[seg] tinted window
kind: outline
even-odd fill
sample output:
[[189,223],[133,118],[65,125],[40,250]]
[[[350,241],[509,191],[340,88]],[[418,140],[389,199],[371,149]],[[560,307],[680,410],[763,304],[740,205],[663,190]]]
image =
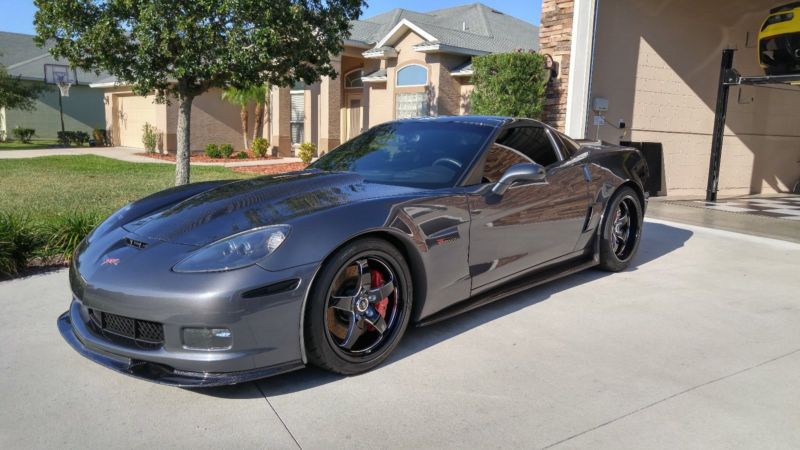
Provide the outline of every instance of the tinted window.
[[575,141],[569,137],[561,133],[557,133],[563,143],[563,147],[568,157],[572,157],[580,151],[580,145]]
[[515,164],[522,163],[528,163],[532,162],[528,157],[517,151],[511,148],[496,143],[491,146],[487,152],[484,166],[483,179],[483,183],[498,181],[508,168]]
[[415,86],[427,84],[427,78],[428,72],[425,67],[418,65],[410,65],[400,69],[397,73],[396,86]]
[[411,121],[389,123],[376,126],[340,146],[313,163],[310,168],[331,171],[348,171],[358,173],[368,182],[437,189],[455,185],[493,131],[492,127],[474,124]]
[[517,127],[504,130],[496,140],[497,143],[514,149],[518,151],[537,163],[543,166],[547,166],[558,161],[555,151],[548,136],[545,127]]

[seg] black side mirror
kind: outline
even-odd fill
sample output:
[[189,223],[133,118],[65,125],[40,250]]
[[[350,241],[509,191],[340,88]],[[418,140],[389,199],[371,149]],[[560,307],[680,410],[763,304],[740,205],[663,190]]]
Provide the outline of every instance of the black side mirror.
[[512,184],[517,181],[540,182],[544,182],[546,178],[546,172],[544,167],[536,163],[520,163],[512,166],[507,170],[496,184],[492,188],[491,192],[497,195],[503,195]]

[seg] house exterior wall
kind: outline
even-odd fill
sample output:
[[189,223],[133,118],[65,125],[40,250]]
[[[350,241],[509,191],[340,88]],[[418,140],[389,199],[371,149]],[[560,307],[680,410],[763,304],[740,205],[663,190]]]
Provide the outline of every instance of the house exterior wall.
[[551,55],[559,68],[559,75],[552,80],[547,92],[542,120],[564,132],[567,104],[567,88],[571,51],[574,4],[574,0],[542,0],[541,25],[539,31],[539,37],[540,53]]
[[[191,115],[190,144],[191,151],[202,151],[208,143],[223,144],[231,144],[237,152],[244,149],[241,127],[240,108],[220,98],[223,91],[215,88],[195,98],[193,102]],[[138,118],[138,122],[147,122],[155,126],[160,136],[158,151],[175,153],[177,145],[178,102],[174,99],[167,104],[155,104],[155,96],[149,95],[145,98],[154,104],[147,118]],[[107,88],[102,92],[96,90],[101,96],[105,111],[103,119],[113,145],[121,145],[120,132],[120,99],[135,95],[127,87]],[[252,137],[254,122],[254,105],[248,108],[248,143]],[[140,141],[130,139],[125,142],[138,148],[144,148]]]
[[[609,111],[604,115],[613,124],[623,119],[631,129],[625,140],[662,142],[664,150],[664,184],[661,190],[672,196],[699,196],[705,192],[718,84],[721,53],[724,48],[736,48],[734,67],[746,76],[763,74],[757,64],[757,34],[766,12],[776,4],[770,0],[751,0],[743,1],[711,0],[699,3],[686,0],[661,1],[651,0],[602,0],[599,5],[591,96],[609,99]],[[787,191],[800,175],[800,107],[800,88],[785,86],[765,88],[742,86],[731,87],[721,164],[719,190],[720,196],[768,192]],[[589,136],[618,143],[622,132],[604,125],[599,131],[589,126]]]
[[[36,130],[35,138],[44,139],[55,139],[61,127],[58,102],[60,94],[57,86],[50,86],[49,90],[41,93],[35,103],[35,109],[31,111],[11,110],[6,110],[5,123],[9,138],[13,137],[12,131],[15,127],[32,128]],[[86,131],[91,137],[93,128],[104,128],[104,118],[103,93],[84,85],[75,85],[70,88],[69,97],[62,98],[64,125],[65,131]],[[42,83],[33,81],[24,81],[24,83]]]

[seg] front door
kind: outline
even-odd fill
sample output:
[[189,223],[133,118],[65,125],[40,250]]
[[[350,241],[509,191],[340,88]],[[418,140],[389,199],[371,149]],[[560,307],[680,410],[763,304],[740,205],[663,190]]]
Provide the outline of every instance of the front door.
[[362,127],[362,118],[363,114],[362,105],[361,94],[348,94],[346,100],[345,123],[345,140],[351,139],[361,133]]
[[580,236],[590,205],[587,182],[583,176],[581,166],[562,160],[559,152],[553,147],[546,129],[539,127],[518,127],[502,132],[485,156],[483,182],[488,185],[495,183],[510,166],[518,163],[535,162],[545,166],[547,173],[546,181],[541,183],[521,183],[513,185],[500,197],[488,191],[468,196],[471,216],[469,265],[473,288],[490,287],[496,283],[573,252]]

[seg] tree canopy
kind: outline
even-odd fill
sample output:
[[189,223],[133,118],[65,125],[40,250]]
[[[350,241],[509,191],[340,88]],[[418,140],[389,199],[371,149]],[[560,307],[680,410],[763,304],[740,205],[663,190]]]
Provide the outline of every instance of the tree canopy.
[[37,11],[35,21],[38,44],[53,39],[52,54],[69,60],[72,65],[85,70],[103,70],[131,85],[133,91],[140,95],[154,93],[159,101],[179,100],[177,185],[188,182],[189,126],[192,99],[214,87],[245,87],[257,84],[286,86],[300,80],[312,84],[324,76],[336,76],[330,58],[341,51],[342,42],[349,36],[350,21],[360,17],[363,0],[141,0],[36,0]]
[[542,114],[548,77],[544,55],[521,51],[512,53],[492,54],[473,58],[473,77],[474,89],[470,96],[470,109],[472,113],[479,114],[534,118],[538,119]]
[[0,64],[0,108],[24,110],[33,110],[35,107],[35,101],[40,93],[48,88],[40,83],[25,83],[19,77],[15,77],[9,74],[4,66]]

